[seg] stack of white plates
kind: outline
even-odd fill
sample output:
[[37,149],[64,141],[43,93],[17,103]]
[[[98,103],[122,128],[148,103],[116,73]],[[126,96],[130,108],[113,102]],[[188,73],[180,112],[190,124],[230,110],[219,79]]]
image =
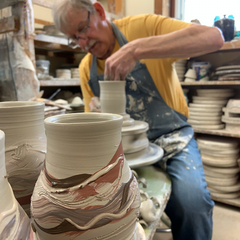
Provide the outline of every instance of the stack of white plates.
[[175,65],[175,68],[180,82],[182,82],[184,80],[184,76],[186,71],[186,64],[187,60],[178,60],[180,61],[176,61],[174,65]]
[[238,198],[240,195],[240,191],[239,172],[240,170],[237,165],[237,161],[239,157],[239,153],[238,140],[221,137],[204,136],[202,137],[198,137],[197,141],[201,154],[204,168],[205,176],[207,182],[208,188],[213,196],[219,198],[225,199]]
[[66,79],[71,79],[71,73],[70,69],[57,69],[56,72],[56,76],[57,78]]
[[80,78],[79,73],[79,69],[77,68],[71,68],[71,78],[75,78],[79,79]]
[[188,121],[193,127],[194,128],[206,129],[213,130],[222,129],[224,128],[224,124],[222,124],[221,119],[223,113],[222,112],[222,108],[227,104],[229,97],[233,96],[235,92],[231,89],[198,89],[197,92],[197,96],[193,96],[193,102],[189,104],[189,110],[190,114]]
[[240,80],[240,65],[231,65],[227,66],[222,66],[217,68],[215,74],[219,76],[218,80],[225,81],[235,81]]

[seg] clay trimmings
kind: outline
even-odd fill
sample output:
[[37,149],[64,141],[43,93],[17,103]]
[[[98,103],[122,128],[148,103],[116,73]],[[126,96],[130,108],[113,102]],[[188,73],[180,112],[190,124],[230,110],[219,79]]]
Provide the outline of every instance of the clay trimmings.
[[[66,179],[57,179],[49,175],[46,169],[42,171],[36,184],[32,200],[32,213],[36,229],[40,239],[44,236],[48,239],[55,239],[52,237],[58,233],[59,239],[64,239],[64,235],[76,235],[76,239],[93,239],[94,236],[99,239],[131,239],[133,235],[140,206],[140,200],[137,181],[132,174],[128,181],[120,184],[122,173],[123,165],[126,164],[123,155],[122,144],[120,144],[116,153],[108,165],[93,174],[82,174],[70,177]],[[122,237],[117,237],[119,233]]]

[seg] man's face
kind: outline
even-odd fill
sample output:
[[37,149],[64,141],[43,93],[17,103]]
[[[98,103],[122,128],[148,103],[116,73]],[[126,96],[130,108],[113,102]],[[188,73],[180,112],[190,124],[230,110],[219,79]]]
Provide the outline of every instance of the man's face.
[[98,58],[103,59],[107,58],[110,55],[109,52],[111,48],[111,37],[109,31],[107,30],[108,26],[106,19],[97,12],[94,14],[92,14],[86,10],[79,11],[77,12],[73,10],[69,10],[67,16],[68,22],[67,26],[63,32],[77,43],[84,51],[89,52],[94,55]]

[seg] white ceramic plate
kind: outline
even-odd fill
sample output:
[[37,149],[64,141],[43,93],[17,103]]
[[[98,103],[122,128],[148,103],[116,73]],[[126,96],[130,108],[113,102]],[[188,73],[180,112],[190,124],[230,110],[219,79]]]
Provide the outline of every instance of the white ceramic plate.
[[240,69],[240,65],[231,65],[227,66],[223,66],[216,68],[216,71],[224,70],[231,69]]
[[210,147],[210,146],[214,148],[215,147],[219,148],[223,150],[236,149],[238,146],[238,140],[236,140],[232,138],[221,137],[211,136],[201,136],[197,138],[197,142],[203,146]]
[[220,93],[233,92],[233,90],[231,89],[198,89],[196,90],[198,94],[201,93]]
[[206,112],[208,113],[204,112],[190,111],[189,114],[190,118],[192,116],[200,117],[198,116],[207,117],[217,117],[222,118],[220,117],[224,114],[221,112]]
[[208,101],[219,101],[224,102],[222,101],[227,102],[228,100],[228,98],[224,97],[214,97],[210,96],[206,97],[198,96],[193,96],[193,100],[197,100]]
[[213,115],[209,116],[205,116],[199,115],[201,116],[190,115],[189,120],[205,121],[221,121],[221,116],[211,116]]
[[235,73],[240,73],[240,69],[233,69],[231,70],[226,70],[216,71],[215,74],[217,75],[221,75]]
[[159,161],[163,157],[164,153],[163,149],[157,145],[152,143],[149,143],[149,147],[146,149],[142,151],[135,153],[128,154],[124,154],[128,164],[130,167],[131,168],[137,168],[139,167],[151,165]]
[[239,173],[240,171],[239,167],[215,167],[217,166],[212,167],[210,166],[204,165],[204,170],[207,170],[212,172],[217,173],[224,175],[235,175]]
[[205,176],[206,181],[208,185],[221,186],[231,186],[236,184],[238,180],[238,176],[236,176],[232,178],[220,178]]
[[217,125],[221,124],[221,119],[215,120],[194,120],[190,118],[189,118],[187,122],[194,125]]
[[239,182],[231,186],[220,186],[209,184],[208,188],[214,192],[218,192],[219,191],[225,193],[235,192],[239,192],[240,190],[240,184]]
[[237,161],[235,159],[231,159],[231,158],[227,160],[224,161],[220,160],[217,158],[206,156],[202,154],[202,162],[207,165],[211,166],[222,167],[236,167],[237,165]]
[[202,108],[206,109],[204,108],[210,109],[215,108],[213,109],[218,109],[220,112],[222,108],[222,105],[212,105],[204,104],[190,103],[189,106],[195,108]]
[[240,194],[240,192],[232,193],[228,193],[216,192],[212,192],[210,191],[212,196],[216,198],[223,199],[232,199],[239,198]]
[[208,130],[217,130],[224,129],[225,125],[224,124],[216,125],[198,125],[192,124],[192,127],[197,129]]
[[190,114],[192,112],[197,112],[201,113],[199,112],[203,113],[204,116],[204,113],[218,113],[222,112],[221,109],[222,108],[201,108],[197,107],[199,108],[193,107],[189,107]]
[[199,104],[203,105],[201,104],[208,105],[212,105],[210,106],[214,105],[218,105],[222,107],[226,105],[227,104],[227,100],[221,100],[223,101],[219,100],[215,100],[217,101],[212,100],[208,101],[210,100],[199,100],[193,99],[193,103],[195,104]]
[[234,157],[238,156],[239,152],[239,150],[238,148],[234,149],[232,148],[226,149],[219,147],[218,148],[210,146],[202,145],[202,144],[198,142],[198,145],[202,153],[207,154],[205,155],[209,155],[221,157],[221,156],[223,157],[232,156]]

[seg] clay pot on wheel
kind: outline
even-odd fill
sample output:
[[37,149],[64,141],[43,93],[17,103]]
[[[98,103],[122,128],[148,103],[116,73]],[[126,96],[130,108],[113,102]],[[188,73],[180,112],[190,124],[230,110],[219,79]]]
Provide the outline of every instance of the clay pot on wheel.
[[78,113],[55,116],[45,119],[45,124],[47,139],[47,151],[45,168],[41,173],[35,187],[32,199],[31,209],[33,221],[38,239],[45,240],[84,239],[121,240],[140,239],[138,230],[137,219],[139,213],[140,201],[138,186],[137,182],[126,162],[123,152],[121,141],[122,116],[113,114],[91,113]]

